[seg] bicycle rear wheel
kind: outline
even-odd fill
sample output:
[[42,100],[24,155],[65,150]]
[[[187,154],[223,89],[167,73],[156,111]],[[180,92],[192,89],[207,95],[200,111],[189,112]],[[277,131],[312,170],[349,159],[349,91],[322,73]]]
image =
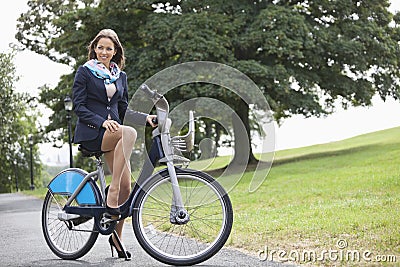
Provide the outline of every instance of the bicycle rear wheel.
[[222,248],[229,236],[232,227],[233,219],[232,205],[228,196],[222,186],[206,173],[184,169],[177,169],[177,176],[185,208],[188,212],[190,219],[187,223],[179,224],[171,222],[170,217],[172,198],[172,186],[167,170],[153,177],[143,188],[135,200],[132,221],[134,231],[139,243],[147,253],[161,262],[173,265],[191,265],[200,263],[210,258]]
[[[48,191],[44,200],[42,211],[42,228],[45,239],[48,245],[54,254],[63,259],[75,260],[81,257],[88,253],[96,241],[99,233],[95,231],[94,219],[87,217],[81,217],[63,221],[58,218],[58,215],[62,210],[70,195],[57,194],[53,194],[49,191]],[[70,205],[78,205],[75,201]]]

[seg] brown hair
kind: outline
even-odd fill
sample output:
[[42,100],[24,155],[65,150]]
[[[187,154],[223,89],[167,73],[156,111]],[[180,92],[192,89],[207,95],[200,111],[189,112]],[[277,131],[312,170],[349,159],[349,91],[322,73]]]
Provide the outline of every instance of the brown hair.
[[113,42],[115,47],[116,53],[111,60],[117,64],[121,70],[125,67],[125,61],[124,50],[115,31],[111,29],[102,29],[90,43],[88,47],[88,60],[94,59],[98,59],[94,50],[98,42],[101,38],[108,38]]

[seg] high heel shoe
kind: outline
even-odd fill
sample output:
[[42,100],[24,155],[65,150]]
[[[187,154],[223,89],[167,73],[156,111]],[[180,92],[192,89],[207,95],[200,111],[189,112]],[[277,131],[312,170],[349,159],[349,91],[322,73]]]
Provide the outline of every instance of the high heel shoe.
[[[126,250],[125,253],[121,250],[118,250],[112,238],[112,235],[111,235],[108,240],[111,248],[112,257],[114,257],[114,253],[113,249],[114,247],[117,252],[118,256],[118,258],[125,258],[125,260],[130,260],[131,258],[131,254],[130,252]],[[126,253],[126,257],[125,255]]]
[[121,215],[121,212],[119,207],[115,208],[113,208],[109,207],[106,203],[106,213],[109,213],[107,214],[117,216]]

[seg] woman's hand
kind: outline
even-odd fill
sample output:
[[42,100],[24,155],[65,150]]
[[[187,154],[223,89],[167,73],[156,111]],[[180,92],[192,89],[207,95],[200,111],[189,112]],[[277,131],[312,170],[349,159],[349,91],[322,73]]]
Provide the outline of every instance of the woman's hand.
[[117,122],[113,120],[105,120],[102,125],[105,129],[111,131],[109,132],[113,132],[118,131],[120,124]]
[[155,127],[158,125],[152,121],[154,120],[152,119],[157,119],[157,116],[155,115],[148,115],[146,119],[147,123],[151,125],[149,126]]

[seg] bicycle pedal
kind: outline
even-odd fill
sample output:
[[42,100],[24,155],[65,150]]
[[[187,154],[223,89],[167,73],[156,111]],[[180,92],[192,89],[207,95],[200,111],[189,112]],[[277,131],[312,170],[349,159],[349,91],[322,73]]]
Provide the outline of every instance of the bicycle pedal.
[[106,222],[118,221],[119,220],[121,216],[119,215],[113,215],[106,213],[104,214],[106,219],[108,219],[110,220]]

